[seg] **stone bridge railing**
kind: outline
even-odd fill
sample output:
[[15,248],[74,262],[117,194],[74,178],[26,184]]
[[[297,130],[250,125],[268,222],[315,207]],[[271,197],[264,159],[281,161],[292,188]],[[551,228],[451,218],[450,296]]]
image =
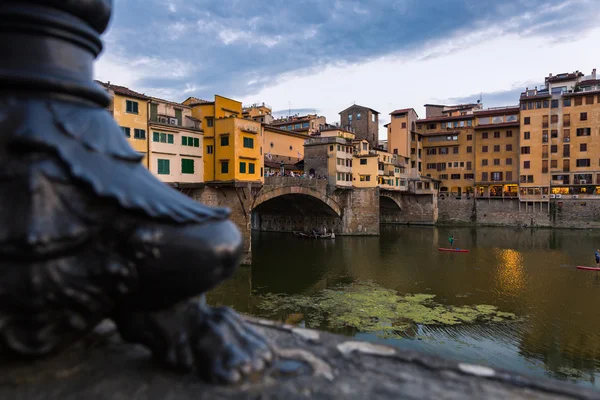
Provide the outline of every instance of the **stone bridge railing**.
[[295,177],[280,177],[274,176],[272,177],[266,177],[264,181],[264,186],[279,187],[289,186],[304,187],[309,187],[319,191],[326,192],[328,181],[324,179],[309,178]]

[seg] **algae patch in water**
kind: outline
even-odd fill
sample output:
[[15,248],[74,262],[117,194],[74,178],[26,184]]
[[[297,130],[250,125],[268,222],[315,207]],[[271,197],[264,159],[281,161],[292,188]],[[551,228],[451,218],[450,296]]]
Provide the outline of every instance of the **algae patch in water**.
[[306,317],[305,322],[308,327],[337,329],[350,327],[362,332],[375,332],[382,337],[401,337],[402,333],[416,324],[429,325],[454,325],[479,322],[499,323],[516,320],[515,314],[498,311],[496,307],[489,305],[461,306],[447,306],[434,302],[435,295],[425,294],[412,294],[401,296],[395,291],[383,288],[373,283],[358,283],[334,289],[326,289],[314,296],[294,295],[290,296],[270,294],[261,296],[258,307],[262,313],[271,316],[302,312]]

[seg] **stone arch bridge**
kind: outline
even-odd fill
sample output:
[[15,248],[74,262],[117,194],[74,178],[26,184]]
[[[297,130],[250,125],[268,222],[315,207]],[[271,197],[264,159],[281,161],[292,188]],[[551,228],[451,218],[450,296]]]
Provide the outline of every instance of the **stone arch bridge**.
[[379,235],[381,223],[402,224],[434,224],[437,217],[437,199],[430,195],[420,195],[382,190],[378,188],[349,188],[331,187],[326,180],[286,177],[268,177],[261,187],[221,185],[208,185],[201,189],[195,189],[187,193],[198,201],[212,206],[227,207],[232,210],[231,218],[240,228],[246,239],[248,256],[250,252],[250,234],[252,230],[284,232],[319,230],[333,232],[337,235],[353,235],[374,236]]

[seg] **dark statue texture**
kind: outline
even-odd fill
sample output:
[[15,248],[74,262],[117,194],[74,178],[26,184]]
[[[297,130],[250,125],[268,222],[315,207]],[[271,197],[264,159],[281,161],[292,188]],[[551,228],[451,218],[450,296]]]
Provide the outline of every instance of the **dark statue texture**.
[[0,349],[5,356],[37,358],[52,354],[81,339],[106,317],[114,320],[124,340],[148,346],[158,360],[171,367],[195,372],[210,382],[233,383],[262,370],[272,361],[273,353],[266,340],[229,308],[209,308],[199,296],[231,275],[238,265],[243,241],[238,230],[228,219],[228,210],[204,207],[155,179],[141,163],[141,156],[130,147],[111,115],[105,109],[111,99],[92,79],[93,63],[103,47],[99,36],[106,29],[112,10],[111,0],[5,0],[0,3],[0,143]]

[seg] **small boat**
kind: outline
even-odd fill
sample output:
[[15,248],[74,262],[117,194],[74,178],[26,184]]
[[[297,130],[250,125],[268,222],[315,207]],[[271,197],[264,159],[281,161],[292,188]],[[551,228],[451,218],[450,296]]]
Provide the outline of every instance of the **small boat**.
[[581,266],[577,266],[577,269],[583,270],[594,271],[600,271],[600,268],[592,267]]
[[469,253],[470,251],[471,250],[461,249],[454,249],[442,248],[438,248],[439,251],[446,252],[450,252],[465,253]]
[[335,234],[331,233],[327,234],[316,234],[294,231],[294,235],[298,237],[310,239],[335,239]]

